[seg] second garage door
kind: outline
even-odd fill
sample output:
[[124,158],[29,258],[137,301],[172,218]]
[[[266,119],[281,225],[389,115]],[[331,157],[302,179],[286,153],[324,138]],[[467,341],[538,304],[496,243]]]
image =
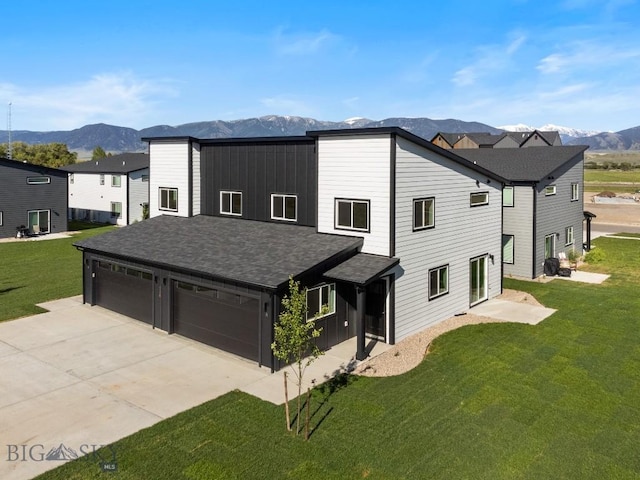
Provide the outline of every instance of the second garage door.
[[243,357],[257,361],[259,357],[258,345],[259,341],[259,303],[258,299],[194,285],[189,283],[173,281],[173,328],[174,332]]

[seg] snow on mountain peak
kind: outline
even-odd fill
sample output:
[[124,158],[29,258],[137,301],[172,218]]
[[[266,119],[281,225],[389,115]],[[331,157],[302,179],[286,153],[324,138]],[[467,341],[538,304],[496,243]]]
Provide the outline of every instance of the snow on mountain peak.
[[535,128],[521,123],[513,125],[511,125],[498,126],[496,128],[512,132],[526,132],[535,130]]
[[525,125],[526,124],[518,124],[514,125],[506,125],[498,127],[497,128],[507,131],[516,132],[524,132],[536,130],[541,131],[556,131],[563,137],[581,138],[598,134],[598,131],[576,129],[569,127],[565,127],[552,124],[546,124],[538,128]]

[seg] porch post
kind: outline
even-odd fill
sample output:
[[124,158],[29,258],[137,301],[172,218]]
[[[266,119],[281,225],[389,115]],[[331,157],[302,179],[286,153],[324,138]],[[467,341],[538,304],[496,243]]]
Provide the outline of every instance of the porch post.
[[587,235],[586,250],[589,251],[591,250],[591,218],[589,217],[586,218],[587,224]]
[[358,286],[356,289],[357,296],[356,309],[356,327],[357,343],[356,360],[363,360],[367,357],[365,341],[365,315],[366,291],[364,287]]

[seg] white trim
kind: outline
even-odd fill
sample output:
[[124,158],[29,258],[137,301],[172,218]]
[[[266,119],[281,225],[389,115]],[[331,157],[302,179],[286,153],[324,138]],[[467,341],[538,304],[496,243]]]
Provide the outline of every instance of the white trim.
[[[366,232],[370,232],[370,200],[364,199],[335,198],[334,207],[335,229],[342,230],[346,230]],[[354,227],[354,204],[365,204],[367,209],[366,214],[366,228]],[[350,225],[341,225],[339,222],[339,203],[345,203],[350,205]]]
[[0,226],[3,226],[3,211],[0,211]]
[[[279,220],[293,222],[297,221],[297,208],[298,204],[297,200],[297,195],[287,194],[280,194],[273,193],[271,196],[271,219],[275,220]],[[286,217],[286,200],[292,198],[295,200],[294,211],[294,217],[290,218]],[[282,199],[282,208],[283,216],[279,217],[274,214],[274,200],[277,198]]]
[[[515,191],[514,186],[506,186],[503,188],[502,201],[502,206],[505,207],[514,207],[514,203]],[[507,191],[507,190],[511,192],[511,202],[509,203],[505,203],[505,197],[504,192]]]
[[48,176],[44,175],[39,175],[41,176],[35,176],[27,177],[26,182],[30,185],[37,185],[50,184],[52,179]]
[[[242,216],[242,192],[238,191],[231,191],[221,190],[220,193],[220,209],[219,207],[220,214],[226,215],[237,216]],[[234,195],[240,195],[240,212],[238,213],[233,212],[233,199]],[[229,205],[230,211],[223,211],[223,203],[222,199],[225,194],[229,194]]]
[[[336,287],[335,283],[325,283],[315,287],[307,288],[305,294],[305,304],[307,308],[306,316],[306,320],[309,321],[316,320],[331,315],[335,314],[336,310]],[[318,290],[320,291],[319,298],[318,296],[319,302],[318,309],[316,313],[319,313],[325,304],[322,304],[322,295],[321,290],[326,287],[330,288],[329,289],[329,306],[332,307],[326,314],[316,317],[312,316],[310,319],[309,316],[310,312],[308,302],[308,293],[311,291]]]
[[[120,188],[121,188],[122,184],[122,180],[121,175],[117,175],[113,174],[111,176],[111,187]],[[116,182],[116,178],[117,180],[117,185]]]
[[[573,226],[569,226],[565,228],[565,246],[573,245],[575,243],[574,228]],[[569,242],[569,236],[571,240]]]
[[30,223],[30,214],[36,212],[38,213],[38,227],[39,225],[39,216],[40,212],[47,212],[48,214],[48,218],[47,231],[45,232],[40,231],[40,233],[50,233],[51,231],[51,210],[47,209],[41,209],[39,210],[28,210],[27,213],[27,226],[28,226],[30,230],[32,226]]
[[[487,191],[482,191],[480,192],[471,192],[470,195],[470,207],[475,207],[487,205],[489,204],[489,192]],[[478,198],[482,196],[483,200],[474,203],[474,197]]]
[[[571,201],[575,201],[579,200],[579,183],[577,183],[575,182],[571,184]],[[574,190],[575,192],[575,197],[574,194]]]
[[[449,293],[449,286],[450,282],[449,275],[449,264],[447,264],[432,268],[428,270],[427,289],[427,296],[429,300],[433,300],[438,298]],[[435,295],[431,295],[431,288],[432,284],[431,279],[431,274],[434,272],[438,272],[438,287],[440,287],[440,273],[439,273],[442,269],[446,270],[446,285],[445,289],[441,291],[439,290]]]
[[[165,211],[177,212],[179,204],[179,197],[178,188],[170,187],[158,187],[158,210]],[[174,209],[170,207],[171,202],[170,199],[170,193],[175,191],[176,199],[176,205]],[[162,194],[163,190],[167,192],[167,206],[162,206]]]
[[[435,227],[435,197],[431,196],[433,197],[428,197],[413,199],[413,231],[418,231],[433,228]],[[422,220],[423,224],[419,226],[416,223],[416,203],[422,203],[421,211],[422,215]],[[432,220],[430,224],[428,221],[428,216],[426,213],[432,210]],[[430,208],[425,211],[425,204],[430,201],[431,205]]]
[[551,185],[546,186],[544,191],[545,195],[545,196],[549,196],[556,195],[557,190],[555,184]]
[[[487,254],[471,258],[469,262],[469,295],[470,303],[469,301],[471,307],[480,303],[488,299],[489,282],[488,267],[488,263],[489,257]],[[471,273],[472,269],[472,263],[482,259],[484,260],[484,271],[482,274],[484,278],[484,295],[476,300],[472,302],[472,292],[473,294]]]

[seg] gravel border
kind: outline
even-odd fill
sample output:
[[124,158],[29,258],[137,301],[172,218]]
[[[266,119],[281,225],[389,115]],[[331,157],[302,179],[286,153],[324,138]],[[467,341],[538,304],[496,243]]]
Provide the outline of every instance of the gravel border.
[[[507,321],[468,313],[452,317],[420,332],[404,339],[382,354],[365,360],[356,367],[353,373],[357,375],[375,377],[381,377],[398,375],[406,372],[416,367],[424,358],[432,341],[437,337],[447,332],[467,325],[487,323],[498,323]],[[506,289],[496,298],[533,305],[542,306],[530,293]]]

